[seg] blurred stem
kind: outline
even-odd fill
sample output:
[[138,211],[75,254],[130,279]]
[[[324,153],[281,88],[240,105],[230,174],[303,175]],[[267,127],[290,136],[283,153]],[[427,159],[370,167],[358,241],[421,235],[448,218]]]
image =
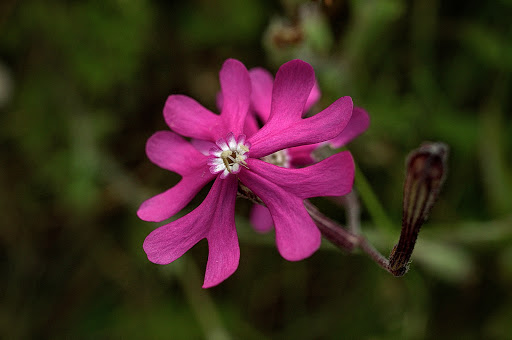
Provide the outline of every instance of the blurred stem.
[[429,229],[424,231],[424,236],[428,238],[447,241],[457,244],[463,244],[469,246],[480,246],[488,244],[490,247],[500,243],[509,245],[512,240],[512,228],[509,227],[512,225],[512,215],[509,214],[501,219],[489,220],[483,222],[475,221],[464,221],[457,223],[431,225]]
[[510,203],[512,200],[512,184],[510,178],[511,169],[507,168],[505,159],[506,159],[503,140],[503,132],[506,125],[504,121],[500,101],[507,88],[507,82],[506,81],[497,81],[493,93],[482,110],[480,116],[480,131],[479,154],[485,190],[489,201],[488,206],[491,211],[498,214],[506,214],[510,209]]
[[384,209],[370,185],[368,181],[358,166],[356,165],[355,185],[360,195],[363,202],[371,216],[377,228],[381,230],[381,232],[388,234],[392,234],[396,232],[396,228],[394,228],[393,224]]
[[206,290],[200,290],[196,289],[201,285],[201,276],[197,265],[190,256],[183,256],[185,262],[182,270],[177,275],[187,299],[196,315],[199,323],[201,326],[206,339],[213,340],[226,340],[231,338],[223,326],[216,308],[210,296]]
[[345,208],[347,215],[347,226],[348,230],[354,234],[361,234],[360,217],[360,211],[361,211],[358,194],[357,194],[356,190],[352,190],[349,194],[339,197],[328,197],[331,201]]

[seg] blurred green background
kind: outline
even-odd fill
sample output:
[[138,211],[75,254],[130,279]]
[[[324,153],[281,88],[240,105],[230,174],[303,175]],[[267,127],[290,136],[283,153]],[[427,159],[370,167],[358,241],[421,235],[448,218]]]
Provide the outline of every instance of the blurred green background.
[[[512,1],[366,0],[312,2],[301,0],[264,1],[252,0],[188,1],[108,0],[75,1],[3,0],[0,4],[0,276],[0,338],[5,339],[51,338],[198,339],[512,339],[512,144],[511,101],[512,43]],[[159,225],[139,220],[135,213],[141,201],[175,184],[180,177],[150,164],[144,153],[145,141],[154,131],[166,129],[161,112],[168,94],[185,93],[214,110],[218,71],[226,57],[239,58],[248,68],[261,66],[275,72],[281,63],[297,57],[313,64],[323,95],[316,109],[321,110],[338,97],[349,95],[371,115],[371,128],[349,146],[360,169],[355,184],[364,200],[372,193],[359,190],[358,185],[365,177],[381,203],[363,205],[363,231],[386,256],[399,236],[405,156],[424,140],[443,141],[451,147],[447,182],[427,224],[422,229],[409,274],[395,279],[362,254],[347,254],[326,244],[309,259],[295,263],[284,261],[275,248],[273,236],[254,233],[247,222],[249,202],[237,201],[241,256],[238,272],[216,288],[201,290],[207,251],[204,240],[172,265],[160,266],[149,263],[141,247],[145,236]],[[325,200],[314,201],[331,217],[344,224],[344,213]],[[190,206],[197,205],[207,191],[203,190]]]

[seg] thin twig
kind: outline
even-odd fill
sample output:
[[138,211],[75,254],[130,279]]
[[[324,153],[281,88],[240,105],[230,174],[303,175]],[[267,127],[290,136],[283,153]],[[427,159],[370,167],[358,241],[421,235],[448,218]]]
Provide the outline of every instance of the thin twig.
[[389,263],[388,259],[384,256],[377,250],[369,242],[364,236],[360,235],[358,239],[359,241],[359,247],[367,254],[380,266],[387,271],[391,273],[390,269],[389,268]]
[[[389,263],[387,259],[374,248],[362,234],[356,234],[347,230],[337,223],[324,215],[309,201],[305,199],[304,203],[306,208],[320,230],[323,236],[339,248],[350,252],[358,247],[363,251],[379,265],[384,269],[389,272]],[[355,225],[359,225],[358,221]],[[357,212],[355,209],[353,213]]]
[[340,225],[323,215],[310,201],[306,200],[304,202],[306,209],[315,222],[317,226],[320,230],[323,236],[340,248],[349,252],[350,252],[359,245],[358,237],[345,229]]

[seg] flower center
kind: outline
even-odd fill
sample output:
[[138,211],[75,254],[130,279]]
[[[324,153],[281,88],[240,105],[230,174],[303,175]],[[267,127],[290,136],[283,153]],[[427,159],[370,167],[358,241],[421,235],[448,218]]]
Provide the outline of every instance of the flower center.
[[226,138],[222,138],[216,141],[216,147],[210,149],[209,153],[210,157],[207,164],[210,165],[210,173],[215,174],[221,173],[220,176],[223,180],[225,178],[230,174],[235,174],[241,171],[241,166],[248,168],[246,161],[248,155],[250,143],[246,143],[246,136],[241,133],[236,140],[233,133],[229,133]]

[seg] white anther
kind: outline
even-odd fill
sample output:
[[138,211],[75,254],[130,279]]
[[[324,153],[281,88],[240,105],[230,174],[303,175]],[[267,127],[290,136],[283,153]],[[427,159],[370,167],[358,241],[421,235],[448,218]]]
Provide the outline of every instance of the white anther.
[[245,154],[249,152],[249,145],[245,143],[245,135],[240,135],[237,142],[232,133],[229,133],[227,137],[219,139],[216,143],[217,147],[210,150],[210,159],[207,164],[210,165],[210,172],[214,174],[221,173],[221,178],[225,178],[230,174],[235,174],[239,172],[242,166],[248,169],[246,160],[248,156]]

